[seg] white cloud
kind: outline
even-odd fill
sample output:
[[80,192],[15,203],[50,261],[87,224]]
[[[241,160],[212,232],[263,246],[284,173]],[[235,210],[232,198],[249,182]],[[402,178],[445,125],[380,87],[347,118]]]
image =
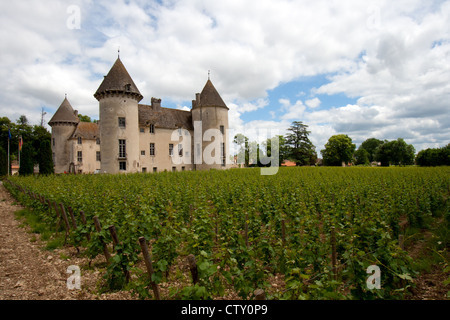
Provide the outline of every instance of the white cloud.
[[[180,106],[195,98],[195,93],[201,91],[207,79],[207,71],[211,69],[211,79],[229,107],[230,126],[241,130],[248,126],[241,118],[244,113],[264,111],[274,117],[276,111],[279,121],[250,124],[287,127],[291,120],[303,120],[311,122],[311,138],[321,144],[327,134],[346,131],[358,140],[373,134],[390,140],[405,134],[419,146],[448,143],[450,132],[450,1],[430,1],[408,0],[394,1],[379,0],[368,3],[361,1],[336,1],[320,0],[312,2],[280,0],[243,1],[239,0],[205,2],[196,0],[170,1],[99,1],[81,0],[68,3],[56,0],[1,2],[0,7],[0,40],[5,45],[0,54],[0,73],[5,90],[0,91],[0,113],[14,119],[25,113],[32,123],[38,123],[41,105],[50,111],[58,107],[66,92],[74,108],[95,118],[98,113],[98,103],[92,96],[116,58],[119,45],[122,60],[144,96],[143,103],[149,103],[151,96],[169,99]],[[327,75],[330,82],[315,89],[304,103],[295,96],[285,96],[272,107],[268,93],[282,83],[317,75]],[[337,106],[331,110],[324,110],[325,100],[320,95],[342,94],[359,99],[353,106]],[[80,6],[81,25],[79,30],[67,29],[68,5]]]
[[189,107],[185,106],[177,106],[177,109],[185,111],[190,111],[191,109]]
[[319,107],[321,103],[320,99],[318,99],[317,97],[306,101],[305,102],[305,103],[308,107],[313,109]]
[[293,105],[288,99],[280,99],[279,102],[281,105],[280,111],[285,113],[280,117],[283,120],[296,120],[301,119],[306,108],[301,100],[297,100]]

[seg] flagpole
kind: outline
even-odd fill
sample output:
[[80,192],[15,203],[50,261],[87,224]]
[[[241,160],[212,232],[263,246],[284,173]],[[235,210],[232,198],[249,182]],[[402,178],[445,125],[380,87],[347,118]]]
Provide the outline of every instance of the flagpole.
[[19,137],[18,152],[18,156],[19,168],[20,170],[20,163],[21,159],[20,156],[21,150],[21,146],[22,136]]
[[10,172],[10,139],[8,135],[8,154],[7,159],[8,157],[7,164],[7,176],[11,175],[9,174]]

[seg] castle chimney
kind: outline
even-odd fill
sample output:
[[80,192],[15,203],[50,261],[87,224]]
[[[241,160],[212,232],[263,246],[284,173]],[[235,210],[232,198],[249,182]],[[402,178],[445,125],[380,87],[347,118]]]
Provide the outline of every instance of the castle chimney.
[[159,99],[152,97],[151,100],[151,105],[153,110],[156,111],[160,111],[161,105],[161,99]]

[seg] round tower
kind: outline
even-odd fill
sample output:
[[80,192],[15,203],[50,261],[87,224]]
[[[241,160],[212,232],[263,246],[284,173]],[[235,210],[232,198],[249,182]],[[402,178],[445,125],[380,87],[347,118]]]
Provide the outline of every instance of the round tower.
[[192,100],[192,118],[194,126],[194,144],[193,148],[194,158],[194,162],[196,170],[213,169],[227,169],[228,145],[229,141],[227,136],[228,124],[228,108],[209,78],[201,93],[196,93],[196,100]]
[[138,104],[143,97],[134,83],[131,77],[119,58],[118,58],[94,95],[99,102],[99,124],[101,156],[101,172],[106,173],[139,172],[139,136],[138,113]]
[[48,123],[52,128],[52,140],[51,145],[52,149],[55,173],[59,173],[70,172],[71,150],[69,143],[69,139],[74,132],[80,120],[77,115],[77,111],[74,111],[66,96],[65,98],[56,112]]

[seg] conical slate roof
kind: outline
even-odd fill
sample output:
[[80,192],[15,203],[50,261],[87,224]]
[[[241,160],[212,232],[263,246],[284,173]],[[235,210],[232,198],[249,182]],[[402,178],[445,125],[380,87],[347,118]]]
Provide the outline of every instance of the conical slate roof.
[[56,112],[48,123],[51,126],[56,123],[71,123],[76,124],[80,121],[78,117],[75,113],[70,103],[67,99],[67,97],[65,97],[65,98]]
[[143,97],[123,64],[119,57],[110,70],[108,74],[104,77],[103,81],[94,95],[94,97],[98,100],[106,94],[109,93],[126,93],[131,95],[135,97],[139,102]]
[[200,102],[198,106],[196,107],[203,106],[209,106],[224,107],[228,109],[228,108],[224,102],[216,89],[210,80],[211,79],[208,79],[200,95]]

